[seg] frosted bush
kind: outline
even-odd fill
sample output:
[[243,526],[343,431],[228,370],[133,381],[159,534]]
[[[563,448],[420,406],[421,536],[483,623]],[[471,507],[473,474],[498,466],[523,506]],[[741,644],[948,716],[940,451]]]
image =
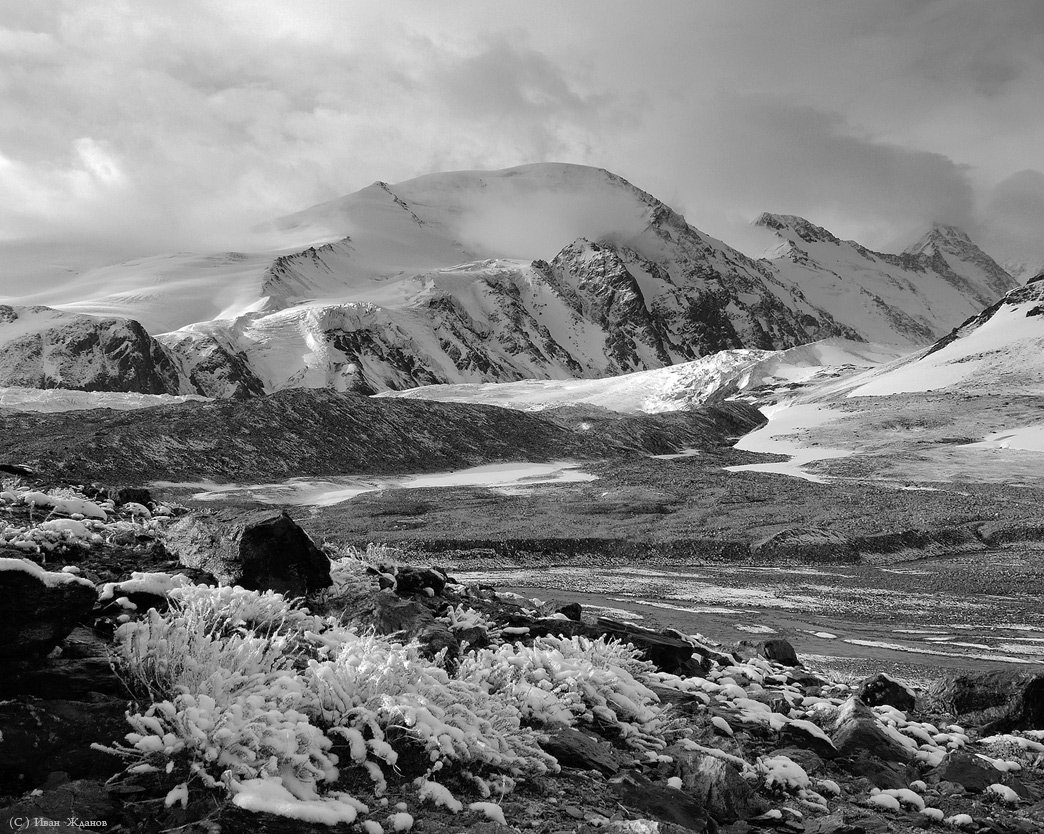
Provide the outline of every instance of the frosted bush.
[[202,694],[221,699],[231,697],[242,689],[257,689],[304,663],[305,656],[316,651],[306,627],[322,628],[322,622],[273,592],[259,593],[237,588],[216,588],[189,585],[170,591],[171,609],[163,615],[151,609],[143,619],[122,625],[115,634],[117,668],[133,691],[157,702],[181,693]]
[[157,774],[168,781],[168,797],[185,805],[190,787],[223,788],[243,807],[256,804],[261,787],[283,797],[271,807],[292,816],[296,802],[303,813],[346,820],[361,803],[347,795],[324,789],[339,777],[337,749],[344,748],[341,764],[369,777],[378,796],[385,790],[385,768],[394,768],[407,750],[422,758],[426,770],[416,785],[438,792],[431,777],[449,763],[457,776],[472,783],[483,797],[512,790],[515,779],[556,769],[558,763],[539,748],[537,732],[522,725],[523,716],[505,695],[454,675],[421,656],[418,646],[346,629],[332,618],[316,617],[277,594],[188,585],[170,590],[171,610],[161,614],[155,610],[117,630],[115,664],[132,690],[149,702],[127,716],[132,732],[108,750],[129,759],[128,774]]
[[220,636],[250,633],[259,637],[302,637],[307,630],[318,631],[325,627],[323,620],[312,615],[306,610],[278,593],[271,591],[262,592],[249,591],[240,587],[212,587],[197,585],[189,585],[170,592],[172,608],[191,621],[200,623],[210,633]]
[[[231,782],[268,777],[279,778],[286,789],[301,799],[316,797],[316,783],[337,779],[336,757],[329,753],[333,743],[299,711],[278,706],[262,693],[254,693],[220,702],[207,695],[180,694],[173,699],[152,704],[144,713],[127,715],[132,731],[126,737],[127,744],[114,748],[125,756],[136,759],[138,772],[154,769],[172,773],[181,778],[198,779],[206,788],[231,787]],[[168,762],[175,765],[168,772]]]
[[506,695],[519,706],[525,719],[540,724],[600,721],[616,728],[625,742],[638,748],[659,748],[665,745],[663,735],[672,728],[653,692],[634,676],[652,671],[652,665],[640,660],[632,647],[603,639],[545,637],[534,640],[532,645],[510,644],[478,652],[462,661],[459,672],[461,676],[494,692]]
[[480,628],[490,635],[495,634],[499,630],[495,622],[489,619],[482,611],[462,605],[448,607],[444,613],[437,619],[447,625],[451,631],[460,631],[475,628]]
[[[349,743],[352,760],[358,763],[394,765],[403,740],[420,749],[433,764],[445,761],[466,765],[469,770],[494,770],[512,778],[546,772],[556,763],[539,749],[536,733],[522,726],[522,715],[517,707],[500,694],[490,692],[468,680],[452,677],[442,668],[425,660],[416,645],[401,645],[380,637],[351,635],[330,660],[311,662],[303,676],[317,700],[317,719]],[[370,768],[371,775],[379,780],[377,772]]]

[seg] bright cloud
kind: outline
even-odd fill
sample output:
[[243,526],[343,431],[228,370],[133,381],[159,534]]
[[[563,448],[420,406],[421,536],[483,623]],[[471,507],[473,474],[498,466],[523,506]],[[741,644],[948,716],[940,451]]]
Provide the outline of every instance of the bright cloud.
[[[803,214],[841,235],[883,248],[911,240],[929,221],[955,221],[1002,250],[1044,262],[1038,201],[1044,114],[1038,105],[1044,62],[1038,42],[1044,23],[1044,5],[1032,0],[987,4],[965,0],[906,0],[810,2],[668,0],[654,5],[608,0],[429,3],[415,0],[391,4],[344,0],[186,2],[59,0],[53,3],[14,5],[0,13],[0,241],[29,254],[32,241],[57,241],[96,258],[167,250],[235,247],[252,225],[382,180],[393,182],[437,170],[493,168],[544,160],[578,162],[609,168],[681,209],[695,225],[738,245],[756,245],[746,224],[762,210]],[[24,260],[8,259],[0,290],[32,273]]]

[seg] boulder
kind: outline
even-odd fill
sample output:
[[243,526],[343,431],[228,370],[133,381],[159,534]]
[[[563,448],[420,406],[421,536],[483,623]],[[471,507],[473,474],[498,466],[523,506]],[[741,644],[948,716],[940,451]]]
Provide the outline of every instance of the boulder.
[[973,793],[980,793],[993,784],[1003,784],[1011,788],[1024,799],[1029,798],[1031,793],[1025,784],[1014,775],[999,770],[988,762],[974,755],[962,752],[949,754],[945,761],[931,772],[931,777],[940,781],[956,784]]
[[650,661],[661,671],[685,676],[706,675],[710,668],[710,662],[698,655],[694,657],[695,647],[689,642],[667,634],[662,634],[629,625],[606,618],[598,618],[594,636],[604,636],[616,639],[629,644],[640,650],[643,659]]
[[570,620],[575,621],[582,621],[582,609],[581,604],[574,602],[561,606],[557,612],[565,616]]
[[890,732],[877,718],[875,714],[858,698],[852,697],[841,705],[834,724],[832,740],[840,756],[855,756],[867,754],[882,761],[908,763],[912,758],[911,749],[902,742],[895,731]]
[[602,637],[628,644],[638,649],[642,658],[651,662],[661,671],[687,676],[705,676],[710,669],[710,662],[692,643],[668,633],[660,633],[606,618],[598,618],[597,623],[591,624],[571,619],[549,618],[536,618],[520,613],[508,617],[509,625],[529,628],[529,636],[536,637],[554,635],[569,637],[584,636],[594,639]]
[[910,772],[910,768],[903,763],[882,760],[866,750],[854,753],[843,759],[838,760],[837,765],[842,771],[853,777],[866,779],[869,786],[878,787],[882,789],[898,789],[906,787],[915,776]]
[[780,732],[780,742],[813,752],[822,759],[831,759],[838,756],[838,750],[830,739],[817,732],[814,725],[808,726],[809,722],[798,721],[787,723]]
[[983,727],[985,732],[1005,732],[1015,729],[1044,729],[1044,673],[1018,670],[1000,670],[956,676],[946,682],[937,695],[938,700],[964,724]]
[[394,589],[397,594],[405,596],[421,593],[428,595],[428,588],[433,596],[441,595],[449,578],[446,573],[434,568],[426,567],[402,566],[396,569],[381,569],[386,573],[393,573],[395,580]]
[[89,614],[97,599],[97,591],[91,582],[70,574],[45,571],[34,563],[16,558],[5,558],[0,560],[0,657],[7,658],[46,654],[71,632],[78,622]]
[[116,506],[121,506],[125,504],[134,503],[147,507],[153,503],[153,498],[150,491],[144,488],[136,487],[124,487],[117,490],[114,496],[113,495]]
[[246,512],[232,508],[207,514],[194,514],[181,519],[168,528],[165,543],[168,550],[177,557],[183,566],[203,570],[213,575],[221,584],[238,585],[251,590],[271,590],[292,596],[308,596],[331,586],[330,560],[312,541],[307,534],[285,511],[277,513],[265,510]]
[[787,666],[796,667],[801,665],[794,648],[788,640],[781,638],[774,638],[762,642],[759,647],[759,653],[768,660]]
[[725,823],[752,818],[766,812],[770,806],[763,798],[758,795],[735,767],[719,758],[699,752],[688,752],[676,753],[671,751],[677,766],[677,774],[682,781],[684,792],[702,806],[716,821]]
[[563,766],[585,770],[597,770],[606,775],[612,775],[620,770],[620,757],[608,742],[597,739],[572,727],[559,727],[548,734],[547,741],[541,743],[541,747]]
[[610,786],[622,804],[628,808],[666,822],[673,823],[694,832],[716,832],[718,827],[701,803],[683,791],[658,785],[637,773],[627,772],[611,781]]
[[866,679],[860,684],[858,696],[869,707],[887,705],[906,712],[910,712],[914,709],[916,702],[915,694],[905,685],[884,673],[879,673]]

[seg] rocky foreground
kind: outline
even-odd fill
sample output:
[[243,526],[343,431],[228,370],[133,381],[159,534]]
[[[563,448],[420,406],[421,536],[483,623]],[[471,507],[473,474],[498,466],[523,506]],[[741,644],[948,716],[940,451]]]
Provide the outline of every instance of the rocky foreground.
[[400,565],[388,547],[361,552],[316,545],[288,516],[276,512],[200,514],[157,502],[144,490],[39,488],[13,477],[0,492],[0,589],[5,609],[0,639],[0,826],[133,831],[403,831],[808,832],[812,834],[913,831],[1032,832],[1044,830],[1044,674],[1019,671],[960,676],[923,692],[881,674],[862,681],[830,679],[807,670],[786,640],[725,646],[675,631],[656,632],[588,615],[578,604],[554,607],[482,587],[464,587],[438,569]]

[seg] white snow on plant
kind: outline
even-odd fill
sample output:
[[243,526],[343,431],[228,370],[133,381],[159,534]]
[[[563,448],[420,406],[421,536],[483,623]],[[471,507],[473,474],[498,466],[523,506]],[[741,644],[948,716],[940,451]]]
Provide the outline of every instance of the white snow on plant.
[[508,644],[474,653],[461,661],[459,675],[502,694],[518,705],[526,719],[542,724],[602,721],[616,727],[625,743],[638,748],[655,749],[665,747],[663,735],[670,727],[663,719],[658,697],[636,677],[652,671],[651,664],[638,660],[638,651],[625,644],[579,637],[567,638],[550,636],[535,639],[531,646]]

